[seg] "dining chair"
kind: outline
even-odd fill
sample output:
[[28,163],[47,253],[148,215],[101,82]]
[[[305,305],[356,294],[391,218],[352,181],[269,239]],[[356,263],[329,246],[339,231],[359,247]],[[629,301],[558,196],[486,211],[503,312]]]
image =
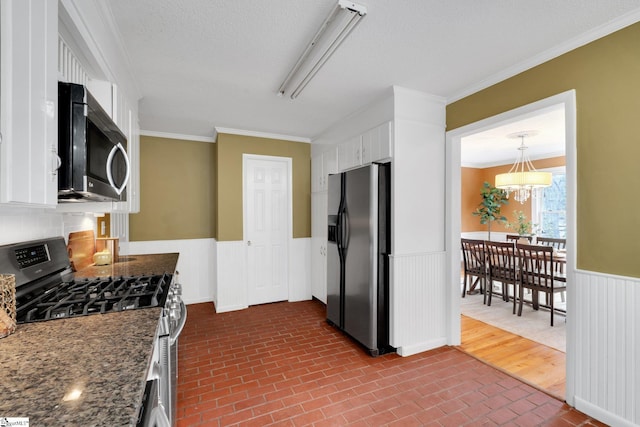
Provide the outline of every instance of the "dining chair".
[[486,255],[488,259],[488,279],[485,296],[488,306],[490,306],[493,292],[493,282],[499,282],[502,286],[502,297],[504,301],[509,301],[509,285],[512,285],[514,289],[513,294],[513,312],[515,315],[516,305],[516,294],[518,278],[514,244],[513,242],[494,242],[486,241],[485,244]]
[[554,299],[555,293],[566,291],[566,282],[555,280],[556,268],[554,264],[553,247],[544,245],[534,245],[516,244],[516,250],[519,269],[519,293],[518,297],[519,301],[518,316],[522,315],[523,304],[524,300],[524,289],[530,289],[533,295],[532,300],[532,305],[534,310],[539,310],[539,293],[542,292],[546,294],[551,314],[551,326],[554,326]]
[[562,250],[566,249],[566,239],[564,238],[556,238],[539,236],[536,240],[536,243],[540,245],[545,245],[550,246],[556,249],[557,250]]
[[[462,292],[462,297],[464,298],[468,290],[471,291],[479,284],[481,293],[485,293],[486,281],[486,261],[484,245],[484,240],[479,240],[461,238],[461,245],[463,256],[464,278]],[[471,279],[473,281],[470,285]]]
[[522,238],[526,238],[529,242],[530,243],[532,242],[533,236],[523,236],[511,234],[507,234],[506,237],[506,241],[509,242],[511,241],[515,243],[520,239]]
[[[566,250],[566,238],[556,238],[539,236],[536,240],[537,244],[550,246],[557,250]],[[565,273],[564,267],[566,263],[556,263],[555,268],[556,276],[556,280],[561,275]],[[561,293],[562,302],[565,302],[566,299],[565,292]]]

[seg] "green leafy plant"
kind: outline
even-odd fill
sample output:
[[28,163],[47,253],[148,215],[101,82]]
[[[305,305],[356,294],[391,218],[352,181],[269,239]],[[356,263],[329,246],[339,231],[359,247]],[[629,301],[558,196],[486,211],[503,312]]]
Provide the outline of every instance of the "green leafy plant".
[[503,223],[507,222],[507,218],[501,214],[501,206],[508,204],[508,201],[506,192],[493,186],[487,182],[484,182],[480,195],[481,195],[482,200],[478,207],[472,214],[472,215],[480,217],[480,224],[488,224],[488,240],[491,240],[491,224],[494,220]]
[[513,213],[515,218],[514,222],[507,222],[507,228],[511,229],[517,232],[521,236],[531,236],[535,235],[534,231],[536,227],[536,225],[529,221],[523,211],[514,211]]

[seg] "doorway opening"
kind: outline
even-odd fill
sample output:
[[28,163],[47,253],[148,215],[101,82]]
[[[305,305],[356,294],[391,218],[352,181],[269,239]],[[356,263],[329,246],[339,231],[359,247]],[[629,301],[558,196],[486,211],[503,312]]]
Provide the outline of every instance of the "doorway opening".
[[[480,193],[477,185],[470,190],[464,186],[463,157],[470,157],[477,160],[490,153],[489,145],[511,133],[531,129],[536,125],[536,118],[562,113],[562,153],[547,147],[546,157],[556,157],[564,153],[565,165],[554,164],[553,168],[564,167],[566,174],[566,206],[561,227],[566,237],[567,265],[567,281],[566,310],[569,315],[576,309],[571,297],[571,277],[575,268],[575,202],[576,163],[575,142],[575,91],[569,91],[448,132],[446,138],[448,172],[447,177],[447,208],[450,221],[447,227],[448,249],[452,285],[450,298],[451,316],[450,321],[451,343],[455,345],[466,344],[461,341],[461,336],[468,336],[469,318],[464,316],[460,294],[461,257],[460,252],[460,237],[487,239],[486,231],[480,232],[468,227],[468,221],[478,221],[477,217],[471,217],[470,213],[475,207],[464,206],[463,194],[467,191]],[[571,356],[571,346],[566,346],[566,368],[563,373],[568,378],[563,397],[569,397],[573,389],[569,380],[574,369]],[[511,142],[511,148],[491,147],[504,152],[502,158],[492,159],[496,164],[511,165],[517,153]],[[546,206],[538,200],[526,204],[527,217],[537,220]],[[503,320],[498,320],[498,326],[524,322],[524,311],[532,311],[531,307],[525,307],[522,318],[512,314],[510,308]],[[521,348],[514,348],[513,355],[504,354],[496,359],[514,362],[528,358]],[[463,155],[466,139],[475,139],[481,154]],[[562,327],[566,329],[565,341],[571,344],[572,331],[562,318]],[[499,240],[507,234],[506,230],[496,236],[492,227],[491,240]],[[493,350],[489,344],[488,354],[497,355],[499,346]],[[510,198],[509,204],[521,208],[519,203]],[[483,309],[496,311],[493,305],[498,298],[494,298],[492,306]],[[550,314],[546,312],[546,328],[551,328],[548,322]],[[558,387],[548,392],[559,396]],[[522,378],[522,372],[510,371],[514,375]],[[522,333],[506,332],[517,338]],[[492,185],[495,174],[492,170],[493,176],[488,180]],[[491,332],[485,331],[488,335],[482,337],[493,336]],[[462,212],[467,212],[466,217],[462,218]],[[508,371],[508,366],[499,367]],[[544,170],[549,167],[537,167]],[[478,203],[477,196],[474,203]],[[505,303],[510,307],[512,303]]]

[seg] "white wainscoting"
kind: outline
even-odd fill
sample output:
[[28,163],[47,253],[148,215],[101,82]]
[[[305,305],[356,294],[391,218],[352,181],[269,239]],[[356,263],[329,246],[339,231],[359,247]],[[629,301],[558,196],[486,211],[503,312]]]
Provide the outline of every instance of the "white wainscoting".
[[180,253],[176,269],[179,273],[179,281],[183,286],[183,300],[188,304],[214,301],[215,280],[214,267],[215,258],[211,255],[215,253],[215,239],[188,239],[186,240],[171,240],[155,241],[121,242],[119,247],[122,255],[169,253]]
[[567,356],[575,360],[575,408],[609,425],[622,426],[640,425],[640,279],[610,275],[578,270],[575,275],[575,284],[573,295],[567,296],[575,299],[574,317],[568,312],[568,326],[575,331],[574,348],[573,354],[569,342]]
[[244,241],[223,241],[216,244],[216,267],[217,284],[215,306],[218,313],[243,309],[248,307],[248,302],[246,290],[246,250]]
[[[246,247],[244,241],[232,241],[230,242],[217,242],[216,246],[217,274],[217,282],[215,303],[217,312],[223,312],[243,309],[248,307],[246,267]],[[289,257],[289,301],[307,300],[312,299],[310,275],[310,256],[311,238],[301,238],[290,240]]]
[[289,301],[299,301],[312,299],[311,278],[311,238],[291,239],[289,263]]
[[448,308],[445,303],[448,291],[446,284],[446,252],[434,252],[391,256],[390,311],[390,337],[391,345],[397,348],[398,353],[402,356],[407,356],[431,349],[446,345],[447,341],[447,312]]

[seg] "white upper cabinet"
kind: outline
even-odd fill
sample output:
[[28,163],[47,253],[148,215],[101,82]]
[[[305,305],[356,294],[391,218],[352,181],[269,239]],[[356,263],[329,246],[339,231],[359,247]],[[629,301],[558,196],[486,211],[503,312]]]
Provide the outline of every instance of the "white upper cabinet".
[[2,0],[0,8],[0,129],[2,136],[0,147],[0,203],[48,207],[57,205],[57,170],[59,163],[57,152],[57,46],[58,1],[45,0]]
[[362,137],[359,135],[338,145],[338,160],[339,170],[342,171],[358,166],[362,164]]
[[312,173],[311,192],[321,192],[327,190],[327,178],[329,174],[335,173],[338,171],[337,164],[337,153],[335,148],[334,148],[312,157],[312,168],[311,175]]
[[368,164],[372,162],[390,159],[392,156],[391,146],[392,136],[392,122],[386,122],[381,125],[369,130],[362,135],[362,164]]
[[338,164],[340,172],[356,167],[369,164],[374,162],[391,159],[392,155],[392,122],[386,122],[380,125],[342,143],[338,145]]

